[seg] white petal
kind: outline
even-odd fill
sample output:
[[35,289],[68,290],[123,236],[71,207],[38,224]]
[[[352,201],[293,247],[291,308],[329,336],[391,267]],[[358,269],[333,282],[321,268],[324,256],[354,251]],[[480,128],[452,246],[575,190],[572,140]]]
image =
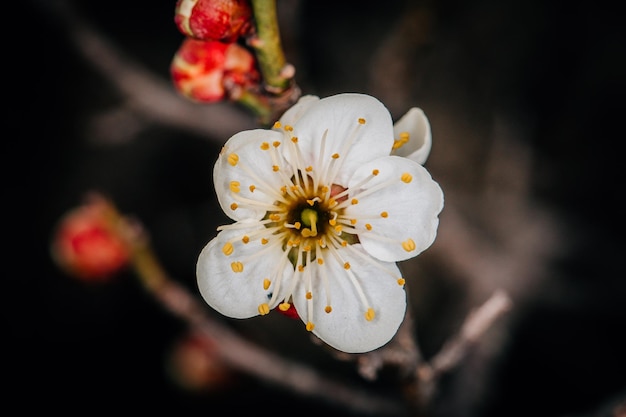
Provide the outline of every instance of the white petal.
[[[331,159],[331,155],[338,153],[339,157],[336,162],[341,164],[340,170],[334,179],[326,178],[334,183],[344,185],[353,171],[362,163],[383,155],[388,155],[393,143],[393,124],[389,111],[380,101],[373,97],[364,94],[346,93],[324,98],[310,104],[304,113],[295,123],[293,134],[298,137],[298,142],[303,154],[305,166],[312,166],[319,172]],[[322,139],[326,135],[325,148],[320,152]],[[285,147],[287,158],[291,159],[289,148]],[[359,123],[360,119],[365,120],[364,124]]]
[[[383,261],[401,261],[415,256],[430,246],[435,239],[439,221],[438,216],[443,207],[443,192],[425,168],[415,162],[405,158],[390,155],[365,164],[357,170],[350,182],[350,198],[354,197],[358,198],[358,204],[348,206],[345,213],[348,217],[357,219],[356,227],[360,229],[359,240],[367,252]],[[370,175],[375,168],[380,172],[359,189],[352,189],[364,178]],[[410,239],[413,241],[415,247],[411,250],[406,250],[402,244]],[[359,194],[373,189],[382,184],[387,185],[369,194]],[[401,180],[403,175],[408,175],[412,179],[407,183]],[[371,224],[371,230],[365,229],[365,224]],[[382,216],[383,211],[387,213],[387,217]]]
[[[278,279],[282,279],[279,291],[282,297],[278,297],[277,302],[282,300],[293,275],[293,267],[288,261],[284,261],[283,252],[278,244],[271,250],[263,251],[268,248],[270,244],[262,245],[259,239],[252,239],[247,243],[243,243],[242,239],[243,235],[252,235],[255,230],[261,230],[265,228],[257,222],[251,222],[249,228],[222,231],[204,247],[199,256],[196,269],[198,286],[201,295],[210,306],[222,314],[234,318],[249,318],[259,314],[258,308],[261,303],[269,303],[275,285]],[[243,266],[242,272],[234,272],[231,263],[240,261]],[[223,251],[224,245],[230,242],[233,246],[233,252],[227,256]],[[263,287],[263,280],[268,277],[273,283],[266,291]]]
[[[406,294],[403,287],[396,282],[401,273],[395,264],[382,262],[373,259],[369,262],[349,252],[354,250],[369,257],[357,243],[349,249],[341,249],[341,261],[327,255],[323,265],[313,264],[314,274],[312,281],[312,300],[306,300],[305,295],[307,289],[303,283],[299,283],[294,298],[294,304],[300,316],[305,323],[310,319],[314,324],[313,333],[326,343],[339,350],[349,353],[361,353],[376,349],[387,343],[396,333],[404,318],[406,307]],[[325,313],[327,303],[324,282],[321,275],[325,271],[331,298],[332,313]],[[364,304],[353,282],[344,266],[344,262],[350,262],[350,271],[363,293],[368,304]],[[365,315],[368,306],[375,310],[375,318],[371,321],[366,320]],[[312,303],[313,311],[312,317],[308,318],[308,303]],[[392,273],[387,273],[384,268]]]
[[297,102],[297,103],[287,110],[280,119],[282,126],[289,125],[293,126],[296,122],[306,111],[312,104],[320,100],[319,96],[309,95],[301,96]]
[[[265,142],[270,144],[274,141],[284,139],[280,133],[269,130],[257,129],[240,132],[231,137],[225,144],[214,167],[213,176],[215,188],[219,203],[226,215],[235,220],[250,219],[261,219],[268,210],[261,205],[257,206],[243,204],[239,204],[235,210],[230,206],[238,201],[231,190],[232,181],[238,182],[240,191],[236,194],[242,198],[254,200],[265,205],[272,205],[276,199],[276,195],[271,193],[273,189],[276,193],[283,184],[281,176],[272,169],[274,163],[271,157],[271,150],[265,151],[261,149],[261,144]],[[281,165],[285,165],[280,152],[274,152],[280,160]],[[231,164],[235,155],[238,160],[235,166]],[[254,191],[249,190],[251,185],[255,186]]]
[[430,124],[428,119],[422,109],[414,107],[410,109],[407,113],[394,124],[394,137],[397,141],[400,137],[400,133],[405,132],[409,134],[409,141],[400,147],[392,151],[392,155],[404,156],[422,165],[424,164],[428,157],[432,146],[432,137]]

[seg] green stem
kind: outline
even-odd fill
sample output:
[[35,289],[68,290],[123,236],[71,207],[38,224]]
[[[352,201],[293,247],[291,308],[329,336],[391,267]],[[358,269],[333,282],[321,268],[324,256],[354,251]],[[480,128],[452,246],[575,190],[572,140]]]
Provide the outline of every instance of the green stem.
[[280,94],[289,87],[291,77],[286,77],[283,71],[286,65],[286,61],[281,42],[276,10],[276,4],[275,0],[251,0],[256,27],[256,39],[252,40],[251,45],[256,51],[260,69],[264,80],[266,89],[270,92],[276,94]]

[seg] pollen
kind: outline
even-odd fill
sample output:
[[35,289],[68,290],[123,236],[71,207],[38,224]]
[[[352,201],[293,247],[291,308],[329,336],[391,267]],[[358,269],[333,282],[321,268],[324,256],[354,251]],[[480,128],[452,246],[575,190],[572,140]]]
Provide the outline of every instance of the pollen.
[[271,144],[276,148],[279,147],[281,143],[280,141],[275,141]]
[[324,310],[325,310],[326,313],[331,313],[332,311],[332,307],[329,305],[327,305]]
[[223,246],[222,251],[226,256],[228,256],[232,254],[234,250],[232,243],[228,242]]
[[311,292],[309,292],[311,291],[307,292],[305,296],[307,300],[313,299],[311,298],[313,297]]
[[231,181],[229,187],[231,191],[235,193],[239,193],[240,191],[240,183],[237,181]]
[[250,192],[255,192],[253,191],[257,188],[256,187],[255,185],[250,185],[249,188]]
[[405,251],[409,252],[415,250],[416,246],[415,242],[411,239],[409,237],[409,239],[403,242],[402,241],[402,246]]
[[276,128],[277,129],[281,127],[282,126],[280,122],[281,121],[276,121],[273,126],[273,128]]
[[412,178],[411,174],[407,173],[403,173],[401,177],[401,180],[406,183],[410,183],[412,180]]
[[354,198],[351,200],[351,204],[354,205],[358,204],[359,200],[358,202],[358,199]]
[[350,219],[350,223],[351,225],[355,225],[357,223],[357,219]]
[[358,121],[359,124],[364,125],[366,122],[365,118],[359,118]]
[[372,175],[377,176],[380,172],[378,169],[374,169],[372,172]]
[[274,172],[278,172],[279,170],[280,169],[278,165],[274,165],[273,164],[272,169]]
[[334,153],[332,156],[333,159],[337,159],[341,156],[337,153]]
[[239,156],[235,153],[230,153],[227,159],[228,163],[232,166],[236,166],[239,160]]
[[313,331],[313,330],[315,326],[312,322],[307,322],[306,326],[306,330],[310,332]]
[[237,209],[238,208],[238,204],[236,203],[232,203],[230,206],[231,210],[233,210],[233,211]]
[[298,265],[298,270],[299,272],[303,272],[304,270],[304,266],[302,265]]
[[368,231],[371,231],[372,229],[372,228],[371,224],[367,223],[366,225],[365,223],[365,226]]
[[269,305],[266,303],[262,303],[264,304],[260,304],[258,308],[258,311],[260,315],[265,315],[269,313],[270,311]]
[[406,282],[407,281],[403,278],[398,278],[397,282],[399,286],[404,286]]
[[294,136],[291,138],[291,140],[293,143],[297,143],[298,141],[298,137]]
[[261,240],[261,244],[264,245],[268,243],[270,241],[266,238],[262,238]]
[[244,267],[243,263],[239,261],[237,261],[232,263],[231,264],[231,268],[235,273],[239,273],[243,271]]
[[384,218],[387,218],[388,216],[388,212],[384,211],[380,213],[380,216]]
[[242,238],[242,242],[245,244],[249,243],[250,239],[249,236],[245,235]]
[[322,258],[318,258],[317,261],[319,265],[323,265],[324,264],[324,260]]
[[268,142],[263,142],[260,146],[261,149],[263,150],[267,150],[271,147],[270,146]]
[[270,287],[271,283],[271,281],[267,278],[266,277],[263,281],[263,289],[266,290]]
[[375,312],[373,308],[368,308],[368,309],[365,314],[365,317],[367,321],[372,321],[375,317]]
[[311,172],[313,169],[313,167],[311,166],[307,166],[305,169],[306,172]]
[[344,265],[344,269],[348,270],[349,268],[350,270],[350,264],[349,262],[345,262]]
[[290,125],[285,125],[284,128],[284,130],[289,132],[293,131],[293,127]]
[[279,309],[284,312],[287,311],[291,307],[290,303],[285,302],[280,304],[279,305]]

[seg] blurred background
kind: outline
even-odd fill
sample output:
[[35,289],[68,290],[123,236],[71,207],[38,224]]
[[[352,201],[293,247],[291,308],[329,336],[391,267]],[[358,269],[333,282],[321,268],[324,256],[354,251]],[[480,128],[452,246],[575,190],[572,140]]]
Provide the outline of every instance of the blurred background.
[[[523,416],[584,417],[616,416],[615,407],[626,399],[626,276],[624,272],[623,127],[621,107],[626,69],[623,18],[608,2],[476,1],[335,1],[277,0],[286,59],[296,66],[296,80],[304,93],[324,96],[344,92],[371,93],[387,105],[395,120],[413,106],[421,107],[430,118],[434,145],[426,166],[447,196],[438,238],[429,250],[405,265],[418,342],[425,358],[431,358],[458,329],[470,310],[484,302],[495,289],[504,289],[513,298],[513,308],[442,382],[431,413],[436,416]],[[234,132],[256,126],[253,116],[230,104],[200,106],[199,116],[209,119],[224,114],[223,123],[195,128],[159,116],[120,89],[111,75],[109,56],[87,56],[76,43],[74,25],[56,6],[66,4],[76,18],[104,39],[124,59],[170,89],[168,65],[183,39],[173,23],[175,0],[93,1],[30,0],[11,7],[18,29],[7,36],[8,90],[18,104],[8,110],[7,148],[19,150],[9,170],[10,191],[18,178],[16,193],[4,204],[20,214],[9,228],[25,246],[9,257],[4,323],[5,397],[23,409],[39,407],[68,414],[123,411],[185,415],[229,409],[229,414],[255,407],[275,413],[308,411],[334,415],[363,415],[317,398],[308,398],[249,376],[229,371],[207,387],[186,386],[177,376],[176,347],[186,335],[186,326],[147,294],[130,271],[105,284],[81,283],[59,270],[50,259],[50,240],[59,217],[82,202],[85,192],[97,190],[110,197],[122,212],[139,218],[149,233],[156,253],[171,276],[195,294],[195,263],[200,250],[215,235],[215,227],[227,222],[215,200],[211,174],[221,144]],[[356,386],[399,397],[391,378],[384,374],[376,381],[364,381],[349,362],[341,362],[310,342],[301,325],[282,317],[238,322],[218,318],[251,341]]]

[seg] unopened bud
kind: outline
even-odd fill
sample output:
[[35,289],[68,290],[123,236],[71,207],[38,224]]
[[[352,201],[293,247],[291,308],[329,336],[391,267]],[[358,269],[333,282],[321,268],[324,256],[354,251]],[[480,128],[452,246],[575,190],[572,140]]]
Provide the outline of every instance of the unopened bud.
[[127,246],[120,235],[116,234],[108,222],[107,213],[108,207],[100,200],[96,200],[67,212],[59,222],[52,240],[51,249],[52,257],[58,266],[74,277],[87,281],[106,281],[128,264],[130,254]]
[[242,46],[235,43],[227,44],[216,41],[201,41],[190,38],[186,38],[174,57],[170,69],[172,80],[175,87],[181,94],[192,100],[205,103],[218,102],[227,96],[227,87],[232,88],[237,87],[244,88],[257,84],[260,78],[255,59],[251,52]]
[[176,5],[174,21],[180,32],[187,36],[201,40],[210,40],[230,43],[235,41],[240,37],[245,36],[251,31],[252,25],[251,21],[252,13],[248,0],[178,0]]

